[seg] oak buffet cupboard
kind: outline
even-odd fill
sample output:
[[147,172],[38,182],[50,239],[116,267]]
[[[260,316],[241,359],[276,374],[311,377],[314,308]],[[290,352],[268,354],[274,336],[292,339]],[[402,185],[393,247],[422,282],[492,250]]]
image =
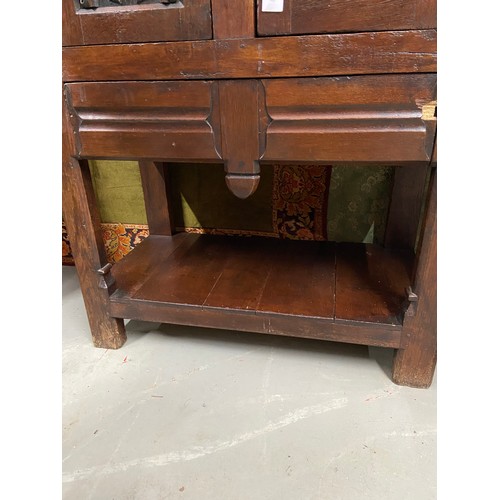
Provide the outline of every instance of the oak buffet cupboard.
[[[123,318],[275,334],[395,348],[393,379],[398,384],[427,388],[433,379],[436,357],[436,1],[432,0],[104,0],[63,0],[63,208],[95,346],[118,349],[126,340]],[[396,166],[384,245],[369,245],[216,236],[174,233],[169,204],[168,162],[224,163],[227,188],[240,198],[250,197],[259,184],[261,164],[296,163]],[[87,159],[123,159],[139,161],[150,236],[113,267],[106,260]]]

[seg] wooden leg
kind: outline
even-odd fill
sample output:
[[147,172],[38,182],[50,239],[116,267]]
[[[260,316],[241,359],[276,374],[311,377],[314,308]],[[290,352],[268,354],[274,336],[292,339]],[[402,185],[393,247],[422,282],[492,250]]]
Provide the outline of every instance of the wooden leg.
[[172,236],[174,226],[168,193],[169,187],[167,184],[168,166],[162,163],[145,160],[140,160],[139,164],[144,196],[147,217],[150,234]]
[[64,105],[63,128],[63,213],[69,236],[91,330],[94,345],[98,347],[116,349],[122,346],[126,340],[126,335],[123,320],[111,317],[108,312],[109,292],[106,278],[96,273],[107,263],[105,251],[100,229],[100,220],[94,196],[88,163],[84,161],[79,162],[72,155],[76,153],[74,147],[73,134]]
[[408,340],[408,344],[405,348],[396,350],[393,368],[393,381],[398,384],[414,387],[425,388],[431,385],[436,364],[437,296],[437,266],[436,262],[437,252],[437,215],[437,190],[436,186],[437,180],[436,169],[433,168],[431,174],[427,207],[422,230],[422,236],[417,254],[418,261],[415,272],[413,291],[418,295],[418,301],[412,315],[406,314],[403,326],[403,334]]

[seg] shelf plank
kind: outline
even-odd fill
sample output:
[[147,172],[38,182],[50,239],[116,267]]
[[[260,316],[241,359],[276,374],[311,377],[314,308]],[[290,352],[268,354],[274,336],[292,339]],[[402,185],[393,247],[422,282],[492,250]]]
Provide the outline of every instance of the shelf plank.
[[258,307],[257,311],[273,312],[334,319],[335,258],[334,242],[288,241],[277,241],[274,250],[276,256],[273,261],[270,273]]
[[401,347],[401,325],[395,325],[363,323],[357,324],[345,324],[332,322],[332,320],[271,313],[264,313],[252,314],[247,311],[209,307],[200,307],[189,305],[137,300],[122,296],[117,291],[111,299],[110,314],[115,317],[138,320],[241,331],[342,342],[375,346],[397,348]]
[[174,236],[176,237],[156,235],[150,235],[131,252],[113,266],[111,272],[116,282],[116,286],[120,294],[126,296],[132,296],[142,285],[145,281],[168,256],[179,248],[192,245],[197,239],[185,233],[180,233]]
[[228,256],[227,246],[220,237],[202,237],[198,235],[194,235],[195,242],[187,248],[183,247],[172,253],[156,267],[155,271],[133,295],[133,298],[170,303],[198,305],[202,306],[216,283],[224,268],[224,264]]
[[336,253],[337,259],[336,286],[337,290],[335,321],[340,322],[361,322],[401,324],[401,314],[405,298],[405,288],[410,285],[410,259],[411,252],[399,251],[390,251],[374,245],[338,244]]
[[173,236],[151,236],[113,268],[118,290],[110,297],[110,314],[115,317],[248,331],[392,347],[401,347],[401,316],[405,288],[409,283],[409,253],[389,251],[373,245],[281,240],[269,238],[247,238],[179,233]]
[[268,279],[272,264],[271,253],[275,242],[271,239],[261,238],[234,238],[231,242],[231,251],[227,257],[224,268],[217,282],[204,303],[207,306],[247,310],[256,310]]

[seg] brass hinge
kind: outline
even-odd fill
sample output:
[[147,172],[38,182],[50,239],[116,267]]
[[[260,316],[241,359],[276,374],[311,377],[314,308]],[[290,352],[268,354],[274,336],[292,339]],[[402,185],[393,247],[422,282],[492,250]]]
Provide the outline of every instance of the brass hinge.
[[437,118],[437,101],[430,101],[422,106],[422,120],[436,120]]

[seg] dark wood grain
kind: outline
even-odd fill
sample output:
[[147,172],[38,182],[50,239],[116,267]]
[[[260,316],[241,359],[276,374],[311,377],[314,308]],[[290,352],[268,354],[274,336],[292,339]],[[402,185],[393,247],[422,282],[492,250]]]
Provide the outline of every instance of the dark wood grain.
[[231,80],[217,82],[219,89],[219,104],[222,145],[222,155],[227,173],[226,182],[229,188],[240,198],[247,198],[257,189],[260,170],[259,160],[261,148],[261,134],[259,129],[260,119],[264,106],[262,84],[256,80],[243,80],[237,81]]
[[231,192],[237,197],[241,199],[246,199],[256,191],[258,187],[260,180],[260,174],[251,175],[243,174],[226,174],[225,178],[226,184]]
[[133,296],[149,277],[155,273],[158,266],[170,256],[176,250],[184,251],[192,245],[197,239],[185,233],[179,233],[174,237],[154,235],[149,236],[122,259],[113,266],[111,272],[115,280],[117,289],[123,294],[129,296]]
[[437,0],[417,0],[415,14],[415,18],[422,28],[428,27],[437,28]]
[[435,99],[436,76],[426,75],[396,75],[325,78],[278,79],[264,80],[266,106],[271,122],[267,129],[266,146],[263,160],[365,162],[399,162],[428,161],[432,151],[433,133],[422,118],[422,105]]
[[364,345],[397,348],[401,345],[401,327],[397,325],[371,324],[370,323],[354,325],[335,323],[330,320],[264,312],[259,312],[250,314],[246,311],[213,307],[205,307],[201,309],[195,306],[141,300],[124,297],[117,291],[111,298],[110,311],[114,316],[139,320],[212,328],[305,338],[344,342]]
[[413,316],[405,315],[403,327],[403,334],[408,343],[407,347],[396,352],[393,368],[393,380],[398,384],[424,388],[429,387],[432,383],[437,357],[437,284],[436,280],[437,272],[437,180],[436,169],[432,169],[426,214],[422,228],[423,235],[418,253],[418,263],[412,289],[418,295],[418,303]]
[[238,238],[179,234],[172,237],[153,236],[147,239],[113,268],[118,287],[111,299],[111,311],[114,316],[155,321],[229,329],[393,347],[401,347],[401,324],[334,322],[335,244],[326,242],[304,242],[257,238]]
[[[335,255],[333,243],[297,242],[258,238],[234,238],[179,234],[172,237],[149,237],[114,267],[118,288],[111,298],[111,312],[116,316],[155,321],[257,332],[392,347],[401,347],[401,324],[363,324],[333,323]],[[330,294],[325,293],[325,285],[330,288]],[[201,276],[195,280],[197,270]],[[304,279],[306,273],[313,278]],[[170,287],[181,288],[178,292]]]
[[375,121],[365,121],[366,129],[355,133],[357,124],[353,124],[352,128],[346,130],[329,123],[319,124],[302,129],[290,124],[271,126],[268,135],[268,146],[263,160],[270,162],[283,161],[296,161],[304,163],[309,161],[347,163],[351,162],[397,164],[428,160],[427,153],[425,148],[426,130],[417,120],[412,123],[407,122],[408,128],[400,128],[398,121],[382,124]]
[[411,269],[411,253],[386,250],[374,245],[339,244],[337,250],[336,283],[336,307],[335,318],[337,322],[366,322],[396,324],[402,324],[402,313],[406,298],[405,289],[410,285]]
[[80,45],[112,44],[180,40],[193,40],[208,39],[212,37],[211,15],[210,0],[190,0],[184,4],[178,3],[167,6],[160,4],[149,4],[121,7],[106,7],[95,9],[86,9],[76,10],[74,0],[63,0],[63,46]]
[[240,0],[236,3],[232,0],[211,0],[213,12],[213,30],[215,39],[248,38],[253,38],[255,35],[255,17],[254,8],[255,10],[254,0]]
[[121,347],[126,340],[126,335],[123,320],[110,317],[108,310],[110,289],[104,287],[106,283],[102,277],[97,274],[97,270],[103,267],[107,262],[102,236],[100,232],[100,219],[91,181],[90,172],[87,161],[78,162],[73,156],[76,150],[69,111],[63,101],[63,145],[62,166],[63,206],[64,218],[71,242],[75,265],[77,269],[94,345],[98,347],[115,349]]
[[284,11],[280,13],[262,12],[262,0],[259,0],[258,17],[258,34],[262,36],[285,34],[325,33],[398,30],[436,28],[436,0],[331,0],[327,2],[323,0],[287,0],[284,4]]
[[425,165],[411,165],[403,167],[396,167],[390,207],[386,226],[385,243],[387,246],[415,250],[418,229],[425,197],[425,192],[428,170]]
[[257,16],[257,34],[260,36],[274,36],[282,34],[288,34],[292,33],[292,3],[289,1],[283,1],[283,12],[279,13],[274,13],[262,12],[262,0],[256,0]]
[[[82,119],[119,119],[140,120],[146,112],[158,112],[158,119],[193,119],[205,117],[211,106],[211,82],[105,82],[99,83],[68,84],[66,87],[71,94],[72,105],[83,113]],[[184,110],[184,116],[180,115],[180,110]]]
[[166,167],[163,163],[140,160],[139,165],[142,184],[149,231],[152,234],[171,236],[173,226],[173,215],[169,205],[169,199],[167,195],[168,189],[166,182]]
[[74,2],[69,0],[62,0],[62,46],[81,45],[81,27],[79,22],[79,18],[76,14],[76,7]]
[[78,83],[65,85],[68,103],[75,117],[74,122],[77,145],[77,153],[80,157],[93,158],[154,159],[220,159],[215,144],[214,132],[208,121],[212,105],[212,82],[104,82],[102,83]]
[[322,78],[302,78],[282,79],[276,78],[262,81],[265,87],[267,107],[272,118],[277,119],[289,115],[299,117],[309,114],[312,119],[322,115],[338,119],[359,118],[370,118],[383,119],[388,115],[404,119],[410,117],[422,117],[422,106],[436,97],[436,74],[390,74],[388,75],[375,75]]
[[[63,79],[66,97],[64,104],[63,206],[95,346],[118,348],[126,339],[122,318],[221,328],[397,348],[393,376],[395,383],[424,387],[431,383],[436,357],[436,201],[434,172],[430,197],[419,231],[425,168],[436,165],[436,1],[428,0],[285,0],[283,13],[261,13],[260,1],[191,0],[169,6],[147,4],[77,11],[75,0],[63,0]],[[172,233],[168,195],[168,173],[161,162],[225,163],[227,187],[242,199],[255,192],[259,181],[259,162],[374,164],[397,165],[384,249],[379,246],[202,236]],[[100,233],[99,220],[87,160],[91,158],[139,159],[151,235],[109,270]],[[411,247],[418,234],[416,256]]]
[[273,261],[271,253],[275,247],[275,242],[261,238],[236,238],[231,242],[231,251],[227,253],[227,257],[224,263],[224,267],[215,285],[208,296],[203,305],[224,308],[256,311],[270,273]]
[[335,307],[335,256],[334,245],[330,242],[310,242],[298,241],[296,242],[283,242],[273,250],[273,263],[258,307],[258,311],[285,313],[313,317],[329,318],[333,320]]
[[129,265],[127,256],[114,268],[118,289],[114,297],[128,297],[131,301],[162,302],[203,310],[207,307],[288,315],[312,318],[325,318],[343,323],[368,322],[383,324],[400,329],[406,286],[410,285],[408,253],[385,250],[377,246],[354,245],[339,245],[339,250],[333,242],[282,241],[268,238],[244,238],[183,234],[181,244],[173,245],[177,237],[156,237],[149,243],[134,250]]
[[295,77],[389,73],[412,73],[435,72],[437,67],[436,40],[436,30],[325,35],[250,39],[210,40],[193,42],[161,43],[83,47],[67,47],[63,49],[63,82],[77,81],[166,80]]
[[437,135],[436,133],[434,144],[431,161],[431,165],[432,167],[436,167],[437,165],[437,151],[438,147],[437,142]]
[[197,235],[192,235],[196,241],[188,247],[184,247],[173,252],[161,263],[156,267],[154,272],[134,294],[133,298],[144,300],[152,300],[170,303],[188,304],[201,306],[210,294],[223,270],[227,255],[219,238],[201,237]]

